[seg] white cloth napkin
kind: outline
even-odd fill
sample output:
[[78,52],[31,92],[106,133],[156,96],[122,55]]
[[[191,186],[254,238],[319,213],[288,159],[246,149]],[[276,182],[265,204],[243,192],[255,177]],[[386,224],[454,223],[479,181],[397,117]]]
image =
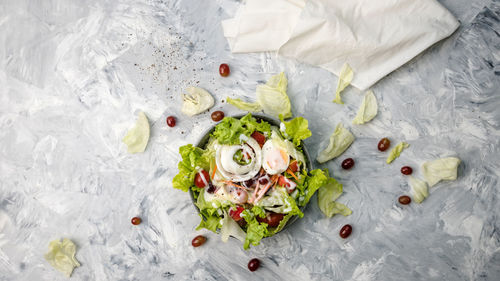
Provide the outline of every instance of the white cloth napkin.
[[338,76],[343,63],[348,63],[355,73],[352,85],[362,90],[369,88],[379,80],[411,59],[430,46],[453,33],[459,25],[458,21],[443,7],[436,0],[272,0],[249,0],[239,9],[235,18],[222,21],[224,35],[228,40],[231,49],[233,53],[276,51],[281,55],[324,68]]

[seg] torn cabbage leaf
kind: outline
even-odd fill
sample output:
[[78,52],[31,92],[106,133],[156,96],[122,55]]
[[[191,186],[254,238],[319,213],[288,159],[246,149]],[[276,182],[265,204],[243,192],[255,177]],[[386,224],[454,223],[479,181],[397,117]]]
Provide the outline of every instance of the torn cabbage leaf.
[[75,256],[76,250],[76,245],[70,240],[65,238],[61,241],[60,239],[49,242],[49,252],[44,255],[45,259],[56,269],[63,273],[66,277],[70,277],[75,267],[79,267],[80,263],[76,260]]
[[282,115],[286,118],[290,118],[292,116],[291,109],[291,104],[287,92],[287,79],[283,71],[279,74],[271,77],[266,84],[258,85],[256,90],[257,102],[253,103],[246,102],[239,99],[235,99],[227,98],[228,103],[233,105],[240,109],[252,112],[262,111],[266,114],[276,117]]
[[401,153],[404,149],[409,147],[409,144],[405,142],[401,142],[393,148],[390,152],[389,155],[386,160],[386,163],[389,164],[399,157]]
[[329,144],[326,149],[320,152],[317,158],[318,163],[323,163],[336,157],[340,155],[352,144],[355,139],[354,135],[348,130],[343,127],[342,123],[339,123],[336,128],[334,133],[330,136],[330,140]]
[[128,131],[126,135],[122,141],[127,145],[127,149],[129,153],[137,153],[144,152],[148,142],[150,134],[150,128],[149,123],[147,117],[143,112],[139,112],[137,121],[134,127]]
[[334,201],[339,198],[343,191],[342,185],[338,181],[333,178],[329,178],[326,184],[320,188],[319,187],[318,194],[318,205],[320,209],[327,217],[331,217],[336,214],[339,213],[345,216],[352,214],[352,211],[348,207],[341,203]]
[[255,112],[262,111],[262,108],[260,104],[258,103],[253,103],[245,102],[238,98],[237,99],[233,99],[228,97],[227,100],[228,103],[242,110],[248,111],[251,112]]
[[352,68],[346,63],[344,63],[340,72],[334,100],[332,101],[339,104],[344,104],[342,100],[341,99],[341,93],[351,82],[353,78],[353,73],[354,75]]
[[459,165],[461,161],[459,158],[453,157],[449,157],[447,158],[443,158],[432,161],[430,161],[423,163],[422,168],[424,178],[428,184],[432,187],[440,181],[443,180],[456,180],[457,176],[457,170]]
[[191,117],[211,108],[214,104],[214,98],[205,90],[201,88],[197,87],[188,87],[185,91],[189,94],[183,94],[183,104],[181,110],[184,114]]
[[412,195],[415,202],[420,203],[429,195],[427,183],[423,181],[412,176],[410,176],[409,181],[412,191]]
[[356,117],[353,120],[353,124],[362,124],[366,123],[370,121],[377,115],[378,107],[376,98],[373,92],[374,91],[368,91],[364,97],[364,98],[361,105],[358,110]]

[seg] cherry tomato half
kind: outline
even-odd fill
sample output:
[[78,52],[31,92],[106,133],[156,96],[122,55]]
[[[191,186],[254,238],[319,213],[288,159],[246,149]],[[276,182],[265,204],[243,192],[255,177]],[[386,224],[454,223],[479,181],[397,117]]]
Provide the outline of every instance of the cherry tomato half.
[[196,174],[194,182],[197,187],[202,188],[203,188],[208,185],[210,178],[208,172],[204,170],[201,170],[200,172]]
[[295,173],[296,172],[299,170],[298,162],[295,160],[294,160],[290,163],[289,167],[291,171]]
[[237,206],[236,209],[230,208],[229,212],[229,216],[230,216],[234,219],[232,220],[238,221],[242,219],[241,214],[244,210],[244,207],[240,206]]
[[266,140],[266,137],[261,133],[257,131],[254,131],[256,132],[252,133],[251,137],[255,139],[259,144],[262,147],[264,144]]

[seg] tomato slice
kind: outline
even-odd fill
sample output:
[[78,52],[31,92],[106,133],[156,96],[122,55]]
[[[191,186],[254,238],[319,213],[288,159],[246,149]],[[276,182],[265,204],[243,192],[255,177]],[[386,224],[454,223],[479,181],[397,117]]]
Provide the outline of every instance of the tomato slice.
[[288,187],[289,185],[289,183],[287,179],[283,176],[279,176],[278,182],[278,186],[279,185],[283,187]]
[[195,185],[200,188],[203,188],[207,186],[210,180],[210,178],[208,172],[204,170],[201,170],[200,172],[196,174],[194,181]]
[[252,133],[251,137],[255,139],[261,147],[263,146],[266,140],[266,137],[261,133],[257,131],[253,132],[255,133]]
[[294,160],[290,163],[289,167],[291,171],[295,173],[296,172],[299,170],[298,162],[295,160]]
[[264,218],[259,218],[261,217],[257,216],[257,221],[262,222],[268,224],[269,227],[277,227],[281,221],[284,217],[284,214],[269,212],[268,212]]
[[232,220],[238,221],[242,219],[241,214],[244,210],[244,207],[240,206],[236,206],[236,209],[232,208],[230,208],[229,212],[229,216],[230,216],[234,219]]

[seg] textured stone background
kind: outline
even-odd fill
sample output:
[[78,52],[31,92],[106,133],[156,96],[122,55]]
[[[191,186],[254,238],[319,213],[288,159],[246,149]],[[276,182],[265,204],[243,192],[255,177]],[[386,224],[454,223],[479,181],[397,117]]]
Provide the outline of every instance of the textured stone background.
[[[337,79],[326,71],[266,54],[232,55],[222,34],[220,21],[233,15],[240,2],[225,0],[140,1],[62,0],[33,1],[2,0],[0,9],[0,280],[67,280],[42,258],[50,240],[67,236],[78,245],[77,259],[83,264],[73,272],[72,280],[460,280],[500,280],[500,204],[498,199],[500,166],[500,2],[488,0],[440,0],[462,22],[459,30],[448,39],[437,44],[372,87],[381,105],[376,120],[362,126],[349,125],[364,94],[351,87],[344,93],[345,107],[331,103]],[[306,142],[314,158],[338,122],[344,122],[358,138],[342,157],[325,165],[344,185],[345,194],[339,200],[354,209],[350,217],[324,218],[313,199],[303,218],[280,234],[245,252],[234,238],[224,245],[215,234],[208,233],[209,240],[202,248],[193,249],[190,240],[199,233],[194,230],[199,220],[187,194],[172,189],[170,182],[177,171],[178,147],[196,141],[212,123],[207,112],[191,119],[180,114],[180,92],[188,85],[197,85],[210,91],[217,99],[215,109],[223,109],[227,115],[240,113],[223,102],[226,96],[252,98],[256,86],[281,70],[287,73],[294,114],[309,118],[313,136]],[[423,161],[455,154],[463,160],[458,181],[442,183],[431,189],[431,195],[424,203],[402,207],[396,204],[397,197],[409,190],[406,179],[398,172],[402,165],[413,165],[418,176],[418,167]],[[141,109],[147,113],[152,125],[151,137],[146,153],[129,156],[121,140]],[[377,140],[387,135],[395,142],[405,140],[412,146],[390,166],[383,163],[386,155],[376,151]],[[338,230],[345,223],[353,224],[354,232],[348,240],[339,239]],[[357,161],[354,169],[348,172],[340,170],[340,160],[351,156]],[[229,78],[218,77],[218,64],[228,61],[233,71]],[[259,257],[264,265],[252,274],[246,268],[248,259]],[[178,115],[178,126],[168,129],[164,120],[167,115]],[[140,226],[132,226],[129,219],[138,214],[145,220]]]

